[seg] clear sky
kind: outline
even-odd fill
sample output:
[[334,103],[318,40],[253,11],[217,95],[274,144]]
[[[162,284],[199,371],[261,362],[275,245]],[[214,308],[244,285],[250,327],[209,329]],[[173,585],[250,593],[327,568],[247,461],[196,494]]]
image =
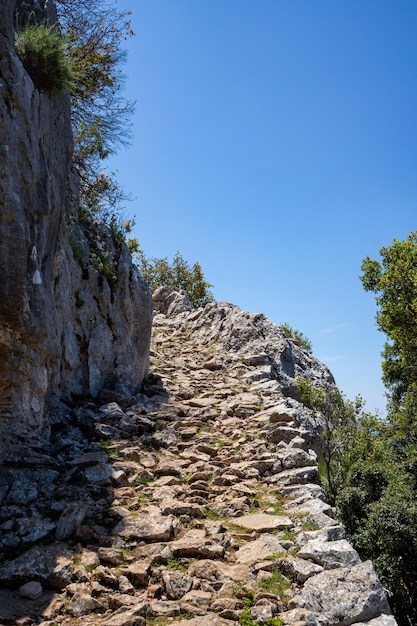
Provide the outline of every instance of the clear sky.
[[381,247],[417,229],[417,1],[406,0],[117,0],[120,10],[132,10],[132,24],[137,36],[127,42],[126,96],[136,101],[132,145],[110,160],[110,168],[134,199],[127,207],[126,215],[136,214],[135,234],[148,256],[172,258],[177,249],[190,264],[199,261],[218,301],[231,301],[247,311],[265,313],[274,323],[287,322],[312,340],[314,354],[329,366],[339,386],[350,398],[361,392],[370,410],[386,408],[379,363],[384,337],[375,327],[374,295],[364,292],[359,279],[361,261],[366,254],[376,258]]

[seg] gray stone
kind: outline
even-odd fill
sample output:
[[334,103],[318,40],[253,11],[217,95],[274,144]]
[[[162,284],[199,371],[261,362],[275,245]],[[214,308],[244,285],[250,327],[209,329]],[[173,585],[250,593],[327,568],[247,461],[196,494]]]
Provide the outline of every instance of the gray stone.
[[333,511],[331,506],[326,502],[318,498],[306,498],[301,504],[297,501],[288,503],[287,509],[294,513],[303,514],[312,516],[319,513],[321,514],[323,513],[331,518],[333,515]]
[[15,529],[21,541],[29,543],[34,543],[48,536],[56,527],[56,523],[48,519],[42,518],[37,515],[34,515],[30,517],[18,518],[15,523]]
[[135,588],[131,583],[127,577],[127,576],[121,574],[118,578],[118,587],[121,594],[134,595],[135,593]]
[[161,510],[164,515],[168,515],[171,514],[176,516],[185,515],[189,515],[194,518],[204,518],[205,515],[201,507],[197,504],[192,503],[185,501],[184,502],[171,499],[167,499],[162,501],[160,505]]
[[138,515],[132,515],[124,517],[116,526],[111,533],[117,535],[149,541],[163,541],[171,539],[174,534],[175,524],[175,519],[172,515],[163,516],[159,508],[155,506],[150,506],[140,509]]
[[353,548],[349,542],[345,540],[329,541],[325,542],[318,540],[310,540],[298,551],[298,557],[311,560],[327,569],[338,567],[351,567],[360,563],[360,558],[358,554]]
[[[138,615],[136,611],[125,610],[119,609],[119,611],[113,613],[108,617],[102,617],[100,620],[100,626],[146,626],[146,620],[144,616]],[[148,609],[148,605],[144,605],[143,613],[146,614]]]
[[208,609],[212,600],[213,596],[213,592],[206,591],[197,589],[193,589],[184,595],[181,600],[181,607],[184,611],[184,607],[194,609],[194,612],[198,614],[204,614]]
[[249,565],[247,564],[237,562],[235,563],[225,563],[221,561],[215,561],[207,559],[201,559],[192,563],[188,571],[190,576],[209,581],[217,581],[238,580],[243,584],[248,582],[250,576],[249,571]]
[[136,560],[135,562],[125,567],[120,570],[125,577],[129,580],[134,587],[147,587],[149,580],[149,574],[150,568],[149,561],[140,560]]
[[72,503],[67,505],[60,517],[58,521],[55,537],[57,541],[61,541],[66,540],[73,536],[78,527],[83,523],[86,513],[86,508],[81,505]]
[[87,480],[91,483],[98,485],[103,485],[110,484],[110,480],[113,473],[113,469],[111,464],[107,463],[101,463],[84,469],[84,473]]
[[107,607],[106,604],[86,594],[80,593],[75,593],[71,599],[68,609],[68,613],[74,617],[81,617],[89,613],[94,612],[104,613]]
[[214,613],[208,613],[208,614],[190,619],[179,620],[176,624],[176,626],[236,626],[236,620],[225,619]]
[[163,570],[162,574],[162,578],[167,595],[170,600],[177,600],[181,598],[190,591],[193,583],[192,579],[187,575],[181,572],[171,571],[167,570]]
[[35,581],[30,581],[19,588],[19,594],[23,597],[27,598],[31,600],[34,600],[38,598],[42,595],[43,590],[42,586],[39,582]]
[[355,623],[355,626],[397,626],[397,622],[392,615],[383,614],[367,622],[359,622]]
[[150,610],[151,614],[155,616],[166,617],[170,617],[176,615],[180,613],[180,606],[177,602],[169,601],[156,600],[150,602]]
[[294,609],[280,613],[280,617],[284,620],[284,624],[290,626],[294,624],[297,626],[320,626],[316,616],[312,613],[303,609]]
[[97,450],[99,451],[88,452],[82,455],[71,460],[69,463],[70,466],[87,467],[94,465],[98,463],[108,463],[108,454],[102,450]]
[[214,541],[206,535],[206,531],[201,529],[190,529],[179,539],[171,544],[172,553],[174,557],[199,558],[211,559],[212,558],[223,558],[225,550],[222,545]]
[[280,457],[283,469],[286,470],[296,468],[300,468],[304,467],[311,466],[318,460],[315,454],[308,453],[302,449],[296,448],[291,448],[289,447],[279,452],[279,457]]
[[338,568],[320,573],[307,580],[302,588],[301,595],[305,609],[317,614],[319,623],[331,626],[348,626],[353,623],[370,620],[384,614],[391,614],[385,591],[375,574],[371,561],[358,564],[351,568]]
[[299,437],[300,433],[299,429],[288,426],[284,426],[280,424],[274,425],[273,424],[269,429],[267,433],[267,439],[273,443],[277,443],[284,442],[288,444],[294,437]]
[[0,581],[15,585],[19,585],[31,580],[37,580],[42,583],[51,582],[54,587],[62,588],[62,583],[66,580],[70,581],[70,570],[72,563],[72,555],[65,544],[59,543],[48,546],[34,547],[20,555],[15,559],[6,563],[0,567]]
[[112,565],[112,566],[116,566],[120,565],[126,561],[126,557],[121,549],[100,547],[98,550],[98,556],[101,562]]
[[319,481],[319,475],[317,465],[293,469],[284,471],[270,478],[269,482],[279,484],[280,488],[287,486],[305,484]]
[[162,286],[153,292],[153,304],[155,313],[161,313],[168,316],[174,316],[185,311],[192,311],[192,306],[187,295],[184,293],[176,290],[172,287],[166,286]]
[[293,524],[292,520],[286,516],[276,516],[263,513],[254,514],[233,518],[233,523],[244,528],[261,532],[265,532],[275,530],[282,530],[292,528]]
[[307,579],[323,571],[323,567],[317,564],[304,559],[293,556],[288,556],[288,557],[277,560],[280,571],[290,578],[303,585]]
[[155,433],[150,437],[150,444],[158,448],[169,448],[175,446],[177,442],[177,437],[174,431],[170,429],[166,429]]
[[250,609],[251,616],[257,624],[265,624],[271,620],[275,614],[276,610],[275,605],[268,603],[257,605]]
[[264,560],[266,558],[276,554],[281,554],[285,551],[278,539],[275,535],[265,533],[258,539],[247,543],[238,549],[236,556],[239,563],[253,563]]

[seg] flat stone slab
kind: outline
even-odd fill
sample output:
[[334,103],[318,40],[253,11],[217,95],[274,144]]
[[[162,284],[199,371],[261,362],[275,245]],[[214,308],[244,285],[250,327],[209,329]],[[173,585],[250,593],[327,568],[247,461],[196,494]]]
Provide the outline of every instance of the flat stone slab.
[[349,542],[345,540],[331,541],[324,542],[319,540],[310,540],[298,551],[298,558],[310,560],[327,569],[339,567],[351,567],[360,563],[360,557]]
[[282,530],[292,528],[294,525],[290,518],[286,516],[275,516],[264,513],[258,513],[254,514],[233,518],[233,523],[246,529],[253,530],[260,532],[266,532],[274,530]]
[[249,542],[244,545],[237,551],[236,555],[238,563],[254,563],[265,560],[266,558],[276,554],[281,554],[286,552],[276,536],[268,533],[266,533],[256,540]]
[[175,519],[172,515],[163,516],[159,508],[155,506],[149,506],[143,509],[136,515],[128,515],[121,520],[112,531],[112,535],[118,535],[122,537],[128,537],[153,542],[170,540],[174,533]]
[[219,558],[223,558],[224,554],[224,548],[219,544],[211,540],[211,538],[206,535],[206,531],[201,529],[191,529],[184,534],[186,535],[171,543],[170,548],[174,557],[199,558],[214,559]]

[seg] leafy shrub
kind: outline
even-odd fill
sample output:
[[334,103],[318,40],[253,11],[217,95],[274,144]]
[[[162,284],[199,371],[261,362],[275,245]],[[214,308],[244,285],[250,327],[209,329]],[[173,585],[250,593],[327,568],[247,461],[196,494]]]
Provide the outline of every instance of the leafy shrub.
[[330,503],[333,504],[339,491],[341,481],[343,481],[342,474],[342,452],[346,454],[356,433],[358,421],[364,417],[363,409],[363,399],[358,395],[354,401],[345,398],[336,386],[326,387],[316,387],[308,379],[298,378],[297,385],[299,400],[312,411],[311,418],[317,429],[319,435],[320,451],[320,465],[324,463],[324,475],[321,476],[322,484]]
[[17,30],[15,38],[15,48],[26,70],[31,77],[36,87],[54,94],[58,94],[65,90],[71,90],[74,80],[74,75],[70,58],[67,54],[65,41],[62,37],[56,24],[51,25],[46,22],[31,24]]
[[280,329],[283,331],[287,338],[291,339],[298,345],[306,351],[312,354],[312,344],[310,340],[301,332],[295,329],[286,323],[280,324]]
[[177,252],[170,265],[167,258],[147,258],[143,252],[136,247],[135,254],[135,260],[143,277],[150,285],[151,291],[155,291],[158,287],[165,286],[170,286],[183,290],[187,295],[192,305],[197,308],[213,301],[214,297],[210,290],[212,285],[205,280],[200,264],[196,262],[192,266],[184,260],[181,254]]

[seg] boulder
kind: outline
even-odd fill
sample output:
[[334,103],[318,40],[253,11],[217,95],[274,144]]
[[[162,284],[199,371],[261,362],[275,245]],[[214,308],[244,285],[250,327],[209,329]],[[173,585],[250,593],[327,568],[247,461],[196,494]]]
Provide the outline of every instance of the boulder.
[[368,621],[383,614],[391,615],[391,613],[386,594],[378,578],[370,561],[356,564],[351,568],[340,568],[324,571],[308,579],[303,586],[301,593],[303,608],[315,613],[320,624],[331,626],[348,626],[354,623]]

